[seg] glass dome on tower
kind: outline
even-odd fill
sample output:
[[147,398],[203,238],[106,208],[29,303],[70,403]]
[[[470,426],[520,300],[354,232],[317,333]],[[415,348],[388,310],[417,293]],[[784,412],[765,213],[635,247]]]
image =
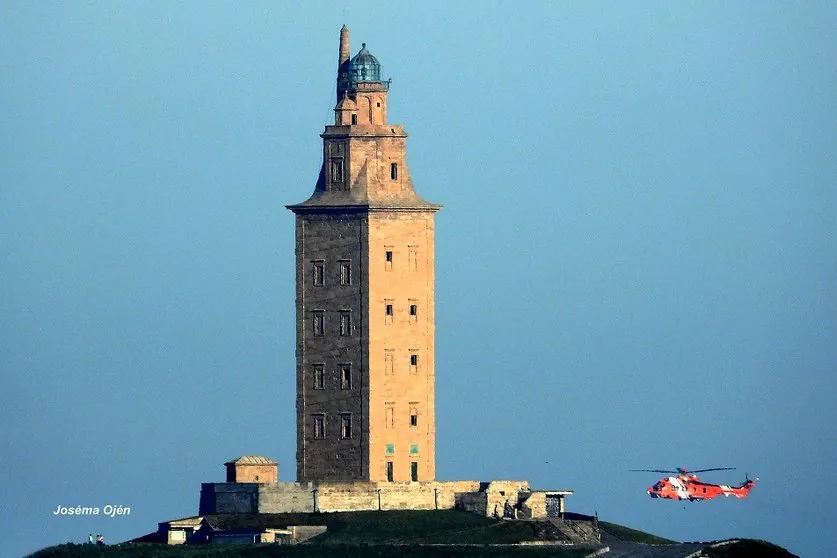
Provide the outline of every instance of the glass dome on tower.
[[349,75],[351,83],[366,82],[380,82],[380,72],[381,66],[378,60],[366,47],[366,43],[362,43],[362,49],[349,61]]

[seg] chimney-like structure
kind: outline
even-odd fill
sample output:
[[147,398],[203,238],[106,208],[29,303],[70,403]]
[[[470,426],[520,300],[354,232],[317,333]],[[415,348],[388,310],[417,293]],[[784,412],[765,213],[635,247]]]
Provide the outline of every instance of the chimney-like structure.
[[344,24],[340,30],[338,67],[337,84],[336,99],[338,102],[344,97],[350,86],[349,72],[350,58],[350,43],[348,27]]

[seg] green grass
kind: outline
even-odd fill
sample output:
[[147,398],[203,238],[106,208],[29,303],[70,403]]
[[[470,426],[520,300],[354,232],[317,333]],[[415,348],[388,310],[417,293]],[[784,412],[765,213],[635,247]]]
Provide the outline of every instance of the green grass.
[[598,521],[600,530],[604,531],[617,538],[623,541],[657,545],[678,544],[678,542],[660,537],[641,531],[633,529],[620,525],[604,521]]
[[[506,530],[488,540],[479,539],[480,534],[491,532],[498,522],[489,518],[454,510],[429,511],[393,511],[355,512],[324,515],[334,516],[325,521],[329,531],[316,539],[317,544],[333,544],[337,543],[350,544],[366,543],[373,544],[387,543],[396,544],[423,543],[513,543],[523,540]],[[503,539],[503,534],[512,534],[511,538]]]

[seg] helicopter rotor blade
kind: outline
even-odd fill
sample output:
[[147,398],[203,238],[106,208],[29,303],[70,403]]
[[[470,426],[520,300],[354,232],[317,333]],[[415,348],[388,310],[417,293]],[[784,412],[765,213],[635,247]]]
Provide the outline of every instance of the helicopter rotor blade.
[[689,472],[691,473],[695,473],[711,471],[733,470],[736,468],[724,467],[722,468],[712,468],[696,470],[690,470]]
[[680,472],[676,470],[646,469],[636,469],[634,470],[629,470],[629,472],[645,472],[666,473],[678,473]]

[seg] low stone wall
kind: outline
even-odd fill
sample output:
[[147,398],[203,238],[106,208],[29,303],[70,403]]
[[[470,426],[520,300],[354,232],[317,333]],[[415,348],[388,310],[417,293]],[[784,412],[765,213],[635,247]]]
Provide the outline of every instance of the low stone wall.
[[315,504],[313,492],[316,487],[311,483],[279,482],[259,485],[257,507],[256,513],[309,513],[315,511]]
[[453,509],[457,503],[457,494],[478,491],[480,486],[478,481],[428,481],[416,482],[371,483],[367,482],[334,482],[304,483],[284,482],[260,484],[250,483],[203,483],[201,494],[200,513],[204,515],[223,513],[294,513],[319,511],[326,512],[374,510],[416,510]]

